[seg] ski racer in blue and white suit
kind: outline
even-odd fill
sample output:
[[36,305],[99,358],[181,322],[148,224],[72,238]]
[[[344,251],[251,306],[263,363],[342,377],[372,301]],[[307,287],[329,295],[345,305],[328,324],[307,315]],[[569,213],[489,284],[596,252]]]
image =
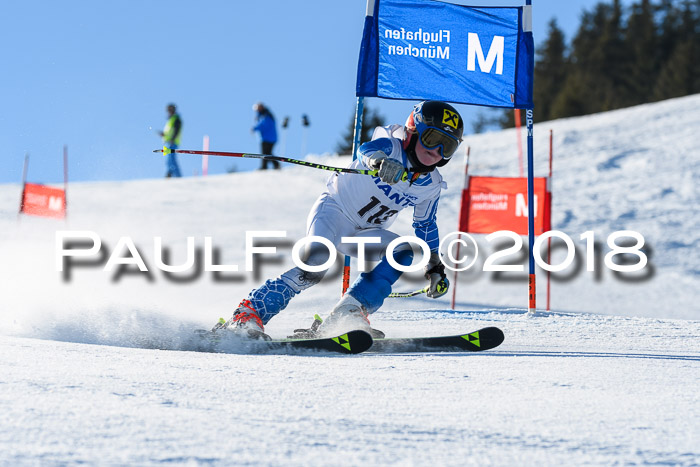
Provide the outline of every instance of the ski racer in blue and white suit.
[[[461,117],[450,105],[436,101],[427,101],[416,105],[405,126],[395,125],[375,129],[373,140],[360,146],[357,159],[352,161],[349,168],[378,170],[377,177],[346,173],[335,173],[328,180],[326,189],[316,201],[307,219],[307,236],[319,236],[329,240],[342,253],[358,257],[357,243],[343,242],[344,237],[362,238],[375,237],[380,242],[368,244],[365,249],[365,259],[380,262],[370,271],[361,274],[322,324],[320,331],[339,332],[338,325],[347,324],[348,329],[369,328],[367,316],[379,309],[402,273],[390,265],[385,255],[387,247],[398,235],[388,230],[401,210],[413,207],[413,226],[416,237],[426,242],[431,252],[429,263],[424,270],[430,283],[428,297],[437,298],[445,294],[449,286],[439,256],[439,239],[436,216],[441,190],[447,186],[436,167],[445,164],[456,150],[462,135]],[[295,267],[251,292],[240,304],[230,321],[214,326],[244,330],[252,336],[264,336],[264,324],[286,307],[293,296],[321,281],[327,271],[309,272]],[[310,242],[305,254],[304,263],[311,266],[323,265],[329,258],[328,248],[320,243]],[[409,266],[414,258],[410,243],[401,243],[393,249],[393,259],[400,265]],[[439,122],[424,123],[434,114]]]

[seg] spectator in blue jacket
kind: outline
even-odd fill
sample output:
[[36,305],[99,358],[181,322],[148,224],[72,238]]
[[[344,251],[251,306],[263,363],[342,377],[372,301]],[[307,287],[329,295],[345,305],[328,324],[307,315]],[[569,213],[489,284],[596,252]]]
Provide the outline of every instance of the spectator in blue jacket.
[[[256,124],[252,130],[260,133],[261,141],[261,153],[265,155],[272,155],[272,149],[277,140],[277,136],[276,125],[274,117],[268,108],[264,106],[260,101],[253,106],[253,110],[257,113],[256,118]],[[279,169],[280,165],[278,161],[270,161],[263,159],[262,162],[261,170],[266,170],[269,162],[271,162],[274,169]]]

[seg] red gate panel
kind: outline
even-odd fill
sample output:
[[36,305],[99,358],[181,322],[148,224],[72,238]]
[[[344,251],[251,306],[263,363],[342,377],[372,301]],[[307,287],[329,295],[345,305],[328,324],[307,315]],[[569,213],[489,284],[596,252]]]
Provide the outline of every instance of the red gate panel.
[[[501,230],[509,230],[521,235],[528,235],[527,178],[477,177],[471,176],[467,186],[462,195],[462,203],[459,229],[464,232],[486,234]],[[547,178],[539,177],[534,179],[535,213],[535,236],[551,229],[551,196],[547,189]]]
[[65,218],[66,212],[66,199],[64,189],[50,187],[38,184],[25,183],[20,208],[20,212],[31,215],[46,217],[61,218]]

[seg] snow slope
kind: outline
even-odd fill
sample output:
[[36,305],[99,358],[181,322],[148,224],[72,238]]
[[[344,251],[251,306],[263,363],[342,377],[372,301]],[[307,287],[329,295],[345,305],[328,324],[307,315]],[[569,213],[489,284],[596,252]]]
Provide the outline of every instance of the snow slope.
[[[476,270],[460,275],[457,311],[449,311],[449,299],[394,299],[372,318],[389,336],[453,334],[495,324],[504,330],[507,341],[498,349],[483,354],[254,356],[192,353],[187,341],[193,328],[206,327],[230,312],[252,287],[290,267],[291,244],[304,235],[306,213],[323,187],[328,173],[297,167],[269,173],[252,172],[202,178],[73,184],[69,189],[69,219],[65,222],[16,216],[20,185],[0,185],[0,285],[0,464],[126,463],[344,464],[579,464],[645,464],[694,465],[700,463],[700,408],[697,388],[700,381],[700,228],[700,154],[695,133],[700,126],[700,95],[601,114],[535,125],[536,175],[547,175],[547,132],[554,131],[553,227],[570,235],[584,255],[580,234],[593,230],[600,241],[616,230],[637,230],[652,249],[649,267],[626,281],[600,266],[594,273],[569,269],[552,286],[552,310],[528,319],[524,314],[527,289],[523,274],[509,275],[507,280]],[[187,236],[201,249],[209,236],[219,253],[218,263],[245,266],[245,231],[287,230],[287,239],[275,241],[279,254],[267,256],[254,273],[188,272],[169,276],[155,268],[154,237],[161,237],[174,265],[185,261]],[[68,275],[56,271],[56,230],[89,230],[98,234],[109,256],[122,236],[132,238],[151,273],[103,271],[99,264],[72,267]],[[470,174],[517,176],[513,130],[466,137],[471,150]],[[267,325],[272,336],[282,336],[332,307],[340,289],[338,263],[322,284],[296,298],[291,307]],[[455,231],[464,168],[453,162],[443,172],[450,188],[440,200],[440,233]],[[396,290],[420,289],[422,281],[416,273],[401,279]],[[393,229],[411,235],[409,214],[402,214]],[[315,156],[329,165],[346,165],[347,158]],[[544,307],[544,275],[539,275],[538,305]],[[479,238],[486,254],[491,246]]]

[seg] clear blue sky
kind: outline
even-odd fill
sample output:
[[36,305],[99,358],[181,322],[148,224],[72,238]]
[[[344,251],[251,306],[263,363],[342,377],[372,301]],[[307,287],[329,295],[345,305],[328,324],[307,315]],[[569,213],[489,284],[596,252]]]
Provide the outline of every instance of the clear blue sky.
[[[286,135],[285,156],[302,157],[302,113],[310,117],[306,148],[311,153],[333,152],[354,111],[356,67],[365,11],[365,0],[308,0],[301,2],[280,0],[232,1],[88,0],[2,2],[0,16],[0,183],[20,183],[24,153],[30,153],[29,181],[47,183],[62,182],[62,146],[68,144],[71,181],[114,180],[163,177],[165,170],[164,159],[150,151],[162,145],[156,133],[164,126],[166,103],[176,102],[184,123],[182,148],[201,149],[203,134],[211,137],[211,149],[238,152],[259,152],[258,140],[250,132],[253,120],[252,104],[258,100],[268,104],[280,123],[285,115],[292,120]],[[577,28],[581,12],[597,3],[592,0],[533,0],[535,45],[545,39],[547,22],[555,17],[569,41]],[[379,109],[390,123],[403,123],[412,103],[370,99],[369,105]],[[210,158],[210,173],[223,173],[232,165],[243,171],[258,167],[258,160]],[[202,169],[199,157],[181,155],[182,174],[189,176]],[[480,2],[454,2],[484,5],[521,5],[524,1],[485,0]],[[477,109],[458,106],[467,121],[475,117]],[[274,151],[279,155],[282,148],[279,142]]]

